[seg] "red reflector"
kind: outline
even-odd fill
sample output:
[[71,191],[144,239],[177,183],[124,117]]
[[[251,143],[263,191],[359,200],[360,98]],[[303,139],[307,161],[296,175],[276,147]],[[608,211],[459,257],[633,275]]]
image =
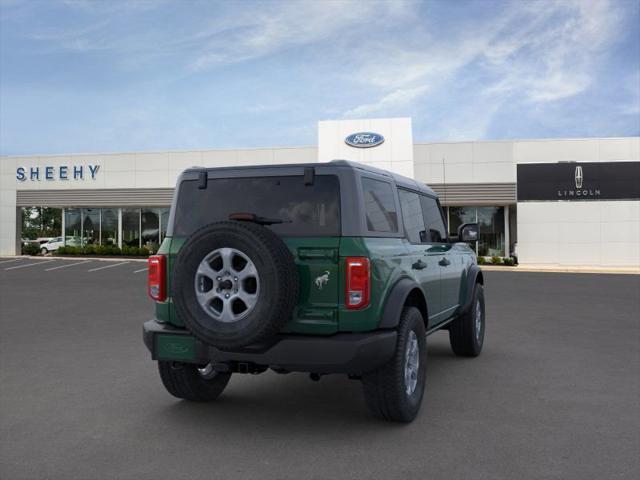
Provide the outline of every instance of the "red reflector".
[[166,270],[165,266],[166,258],[164,255],[153,255],[148,258],[148,293],[151,298],[156,301],[164,301],[166,298]]
[[368,306],[370,299],[370,263],[368,257],[347,257],[345,261],[346,269],[346,281],[345,304],[348,309],[360,309]]

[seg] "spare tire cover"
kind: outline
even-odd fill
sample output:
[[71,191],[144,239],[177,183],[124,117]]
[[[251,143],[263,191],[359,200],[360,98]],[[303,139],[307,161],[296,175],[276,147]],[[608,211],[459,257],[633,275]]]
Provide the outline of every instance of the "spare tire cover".
[[269,229],[253,223],[230,221],[220,221],[199,229],[190,236],[182,247],[175,261],[172,279],[172,297],[178,316],[196,337],[211,345],[226,349],[238,348],[259,343],[276,334],[290,318],[298,298],[298,275],[293,256],[283,241]]

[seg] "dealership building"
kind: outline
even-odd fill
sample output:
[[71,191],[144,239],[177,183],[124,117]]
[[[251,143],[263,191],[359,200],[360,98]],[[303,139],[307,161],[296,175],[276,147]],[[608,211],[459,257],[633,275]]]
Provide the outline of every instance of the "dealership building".
[[324,162],[336,159],[347,159],[398,173],[427,184],[439,194],[451,234],[463,223],[478,221],[481,233],[476,248],[479,255],[504,257],[516,254],[520,263],[530,265],[640,268],[640,137],[497,141],[413,142],[411,118],[323,121],[318,124],[318,146],[244,149],[0,157],[0,255],[20,254],[22,207],[59,207],[62,220],[62,236],[84,244],[145,246],[159,243],[165,234],[169,209],[176,180],[181,171],[191,166],[214,167]]

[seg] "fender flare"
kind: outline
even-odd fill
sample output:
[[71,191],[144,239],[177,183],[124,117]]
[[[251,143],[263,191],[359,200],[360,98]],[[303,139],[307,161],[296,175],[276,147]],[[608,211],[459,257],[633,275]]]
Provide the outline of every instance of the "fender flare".
[[475,285],[477,282],[484,286],[484,281],[482,272],[478,265],[473,264],[466,273],[466,278],[463,282],[461,296],[461,304],[460,313],[464,313],[468,311],[471,306]]
[[[383,311],[382,318],[379,324],[379,328],[384,329],[396,328],[400,320],[402,308],[411,292],[417,288],[420,292],[424,301],[426,311],[426,297],[422,288],[419,284],[412,279],[407,277],[403,277],[392,287],[390,293],[388,294],[386,303]],[[426,312],[422,312],[424,317],[425,327],[428,320]]]

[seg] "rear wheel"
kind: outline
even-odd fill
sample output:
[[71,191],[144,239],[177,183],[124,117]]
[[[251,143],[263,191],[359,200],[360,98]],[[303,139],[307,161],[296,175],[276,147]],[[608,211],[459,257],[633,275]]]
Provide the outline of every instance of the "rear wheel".
[[483,287],[480,283],[476,283],[474,289],[472,303],[468,311],[456,319],[450,326],[449,331],[450,344],[454,353],[459,356],[475,357],[481,353],[483,345],[485,333],[485,305]]
[[210,364],[205,366],[199,366],[185,363],[165,361],[158,361],[158,366],[161,379],[164,386],[169,393],[178,398],[193,401],[203,402],[215,400],[224,390],[230,378],[231,373],[220,373],[215,371]]
[[404,307],[401,316],[398,332],[396,351],[392,359],[386,364],[380,368],[363,376],[363,386],[365,399],[368,407],[375,416],[391,421],[410,422],[415,418],[420,408],[425,386],[426,376],[426,335],[423,318],[419,310],[414,307]]

